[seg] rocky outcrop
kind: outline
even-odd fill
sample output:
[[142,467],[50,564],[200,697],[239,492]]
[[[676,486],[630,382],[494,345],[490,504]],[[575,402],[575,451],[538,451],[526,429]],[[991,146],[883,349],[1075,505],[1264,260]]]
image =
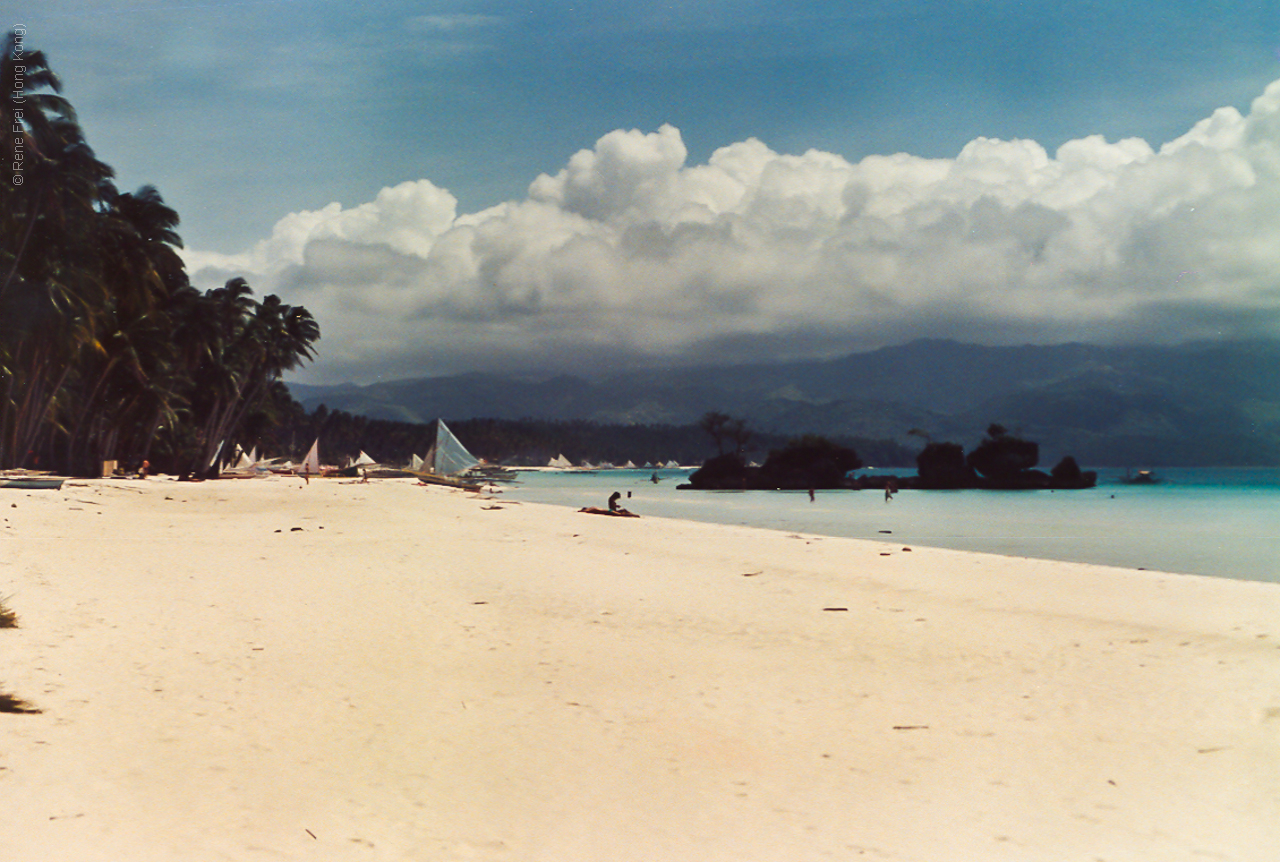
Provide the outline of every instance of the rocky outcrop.
[[711,458],[697,471],[691,475],[689,483],[678,487],[685,489],[714,490],[812,490],[854,487],[848,473],[863,465],[855,451],[820,437],[807,436],[791,441],[784,449],[771,451],[763,466],[757,467],[748,465],[740,453],[731,453]]

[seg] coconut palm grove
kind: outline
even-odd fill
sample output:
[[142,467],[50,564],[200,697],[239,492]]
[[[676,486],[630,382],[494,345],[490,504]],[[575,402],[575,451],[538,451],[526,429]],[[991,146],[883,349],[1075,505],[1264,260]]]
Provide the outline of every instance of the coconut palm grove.
[[227,441],[250,437],[296,407],[281,380],[282,374],[313,358],[320,327],[305,308],[284,304],[275,295],[256,300],[249,284],[239,277],[205,293],[191,286],[180,255],[179,216],[152,186],[121,193],[113,182],[113,169],[95,155],[44,54],[25,48],[22,31],[8,33],[3,58],[3,161],[10,174],[0,186],[0,469],[37,468],[75,475],[97,475],[106,460],[134,466],[149,460],[158,470],[199,476],[211,471]]

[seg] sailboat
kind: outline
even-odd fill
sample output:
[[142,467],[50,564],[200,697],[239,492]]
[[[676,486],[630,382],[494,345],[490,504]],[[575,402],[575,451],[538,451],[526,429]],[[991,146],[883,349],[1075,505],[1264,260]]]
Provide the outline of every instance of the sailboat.
[[235,464],[224,467],[220,472],[220,478],[251,478],[259,475],[259,471],[256,467],[256,448],[253,455],[245,452],[242,447],[236,446]]
[[435,440],[423,461],[422,469],[412,473],[421,481],[432,484],[441,484],[472,489],[480,488],[475,483],[466,481],[472,470],[480,465],[480,460],[474,457],[449,429],[443,420],[437,419]]
[[307,475],[319,477],[321,473],[320,461],[318,451],[318,439],[317,437],[304,459],[302,463],[296,470],[297,473]]
[[455,476],[463,473],[480,464],[479,459],[472,455],[441,419],[437,419],[435,440],[425,459],[427,471],[441,476]]

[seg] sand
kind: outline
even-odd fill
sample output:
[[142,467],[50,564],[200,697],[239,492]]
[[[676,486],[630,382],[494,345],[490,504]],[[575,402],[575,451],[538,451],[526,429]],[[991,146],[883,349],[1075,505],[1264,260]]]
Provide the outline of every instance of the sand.
[[156,480],[70,483],[60,491],[0,491],[0,591],[22,627],[0,631],[0,688],[30,701],[41,714],[0,716],[0,858],[9,862],[273,860],[534,860],[541,862],[899,860],[1275,860],[1280,847],[1280,586],[869,543],[650,518],[604,518],[399,481],[246,480],[189,484]]

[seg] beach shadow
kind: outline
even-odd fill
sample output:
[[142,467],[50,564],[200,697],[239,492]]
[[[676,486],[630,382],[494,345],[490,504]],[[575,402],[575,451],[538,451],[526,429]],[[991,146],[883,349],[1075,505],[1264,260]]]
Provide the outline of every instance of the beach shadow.
[[41,711],[28,703],[12,695],[5,692],[0,692],[0,713],[29,714],[39,714]]

